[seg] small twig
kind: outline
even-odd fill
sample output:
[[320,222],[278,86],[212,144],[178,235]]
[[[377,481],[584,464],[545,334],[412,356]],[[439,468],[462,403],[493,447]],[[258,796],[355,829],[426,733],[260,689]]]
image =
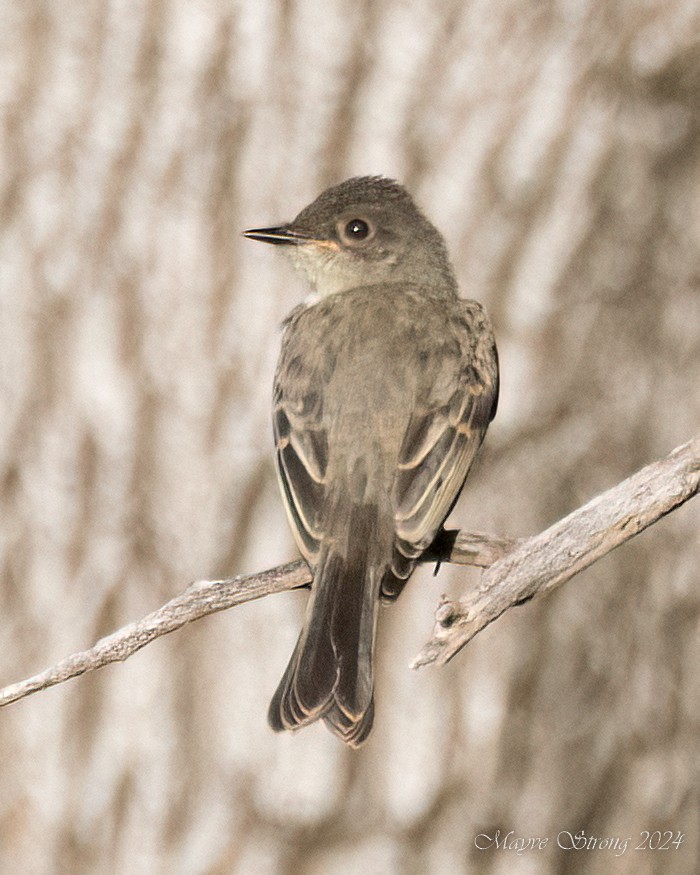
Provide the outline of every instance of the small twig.
[[526,539],[505,538],[483,533],[469,533],[456,530],[443,530],[431,545],[422,555],[420,561],[456,564],[487,568],[510,552]]
[[[694,439],[664,459],[651,464],[538,535],[524,539],[507,539],[488,535],[447,531],[442,534],[423,556],[421,560],[473,565],[487,569],[475,591],[456,602],[444,602],[439,606],[433,637],[414,662],[414,668],[434,662],[445,663],[478,632],[509,608],[556,587],[696,494],[700,488],[700,438]],[[216,581],[198,581],[154,612],[98,641],[93,647],[70,656],[41,673],[0,690],[0,707],[104,665],[124,660],[156,638],[173,631],[193,620],[270,594],[302,587],[312,582],[308,566],[301,560],[260,573]]]

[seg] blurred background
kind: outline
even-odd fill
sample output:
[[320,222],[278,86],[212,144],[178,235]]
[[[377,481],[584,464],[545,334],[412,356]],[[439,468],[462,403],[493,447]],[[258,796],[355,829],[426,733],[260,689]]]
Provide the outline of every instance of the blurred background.
[[[451,525],[512,536],[532,534],[697,433],[700,406],[700,8],[695,0],[500,0],[269,0],[80,0],[5,0],[0,12],[0,686],[26,677],[159,606],[195,579],[262,570],[296,556],[274,480],[269,408],[282,319],[306,292],[278,251],[241,239],[241,229],[289,220],[325,187],[355,174],[380,173],[401,179],[448,240],[463,293],[485,303],[495,323],[502,365],[502,405]],[[288,592],[208,618],[152,644],[126,662],[44,692],[0,711],[0,872],[219,875],[418,875],[422,873],[696,873],[700,849],[700,504],[692,501],[545,599],[514,609],[479,636],[445,669],[409,670],[408,664],[428,638],[440,593],[463,593],[478,580],[474,570],[421,568],[397,603],[380,614],[377,727],[364,749],[348,751],[321,726],[278,737],[266,727],[266,707],[297,637],[306,594]],[[627,852],[559,850],[556,836],[566,832],[631,841]],[[550,837],[544,851],[478,850],[475,837],[502,835]],[[634,851],[645,831],[668,830],[685,838],[665,851]]]

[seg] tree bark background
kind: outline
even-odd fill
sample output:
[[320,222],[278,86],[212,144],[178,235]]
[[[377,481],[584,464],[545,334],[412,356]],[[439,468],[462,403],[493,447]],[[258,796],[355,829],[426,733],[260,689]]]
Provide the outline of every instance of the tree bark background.
[[[515,536],[531,534],[697,433],[700,403],[700,11],[692,0],[633,2],[403,2],[163,0],[9,1],[0,10],[0,685],[24,677],[157,607],[194,579],[265,569],[295,556],[274,481],[268,407],[280,322],[305,291],[279,253],[240,239],[239,230],[289,219],[328,185],[358,173],[382,173],[402,179],[447,238],[463,292],[486,303],[496,325],[504,383],[500,410],[451,525]],[[376,733],[359,753],[346,750],[320,726],[280,738],[265,727],[266,706],[292,649],[306,595],[279,595],[205,620],[151,645],[125,662],[0,711],[0,871],[35,873],[424,873],[695,872],[700,849],[700,509],[692,502],[549,597],[508,613],[444,668],[414,673],[406,667],[431,631],[437,596],[469,589],[478,572],[444,567],[437,578],[421,568],[397,604],[381,613]],[[623,838],[658,829],[684,833],[679,850],[562,851],[555,844],[559,832]],[[474,836],[499,830],[551,838],[542,852],[479,851]]]

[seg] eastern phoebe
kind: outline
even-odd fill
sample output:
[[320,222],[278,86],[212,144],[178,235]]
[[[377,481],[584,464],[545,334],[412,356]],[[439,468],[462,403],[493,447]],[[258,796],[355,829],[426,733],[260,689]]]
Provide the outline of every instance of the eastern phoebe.
[[287,668],[269,707],[269,722],[274,730],[295,729],[321,718],[346,742],[357,747],[369,736],[373,721],[373,653],[379,601],[397,598],[419,557],[435,538],[457,498],[497,405],[498,358],[490,322],[480,303],[461,299],[443,239],[399,183],[382,177],[356,177],[325,191],[288,225],[244,231],[246,238],[284,245],[316,291],[316,301],[297,306],[286,320],[274,386],[274,423],[277,469],[285,506],[298,546],[314,574],[303,628]]

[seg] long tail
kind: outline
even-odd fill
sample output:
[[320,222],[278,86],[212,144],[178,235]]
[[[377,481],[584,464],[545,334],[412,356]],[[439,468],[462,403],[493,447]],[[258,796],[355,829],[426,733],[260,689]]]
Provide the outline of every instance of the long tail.
[[347,556],[343,556],[331,545],[324,545],[315,573],[303,628],[289,663],[270,704],[268,720],[275,731],[298,728],[322,718],[336,734],[353,747],[359,746],[371,732],[374,713],[373,652],[381,582],[387,567],[370,559],[372,540],[365,536],[367,526],[353,527]]

